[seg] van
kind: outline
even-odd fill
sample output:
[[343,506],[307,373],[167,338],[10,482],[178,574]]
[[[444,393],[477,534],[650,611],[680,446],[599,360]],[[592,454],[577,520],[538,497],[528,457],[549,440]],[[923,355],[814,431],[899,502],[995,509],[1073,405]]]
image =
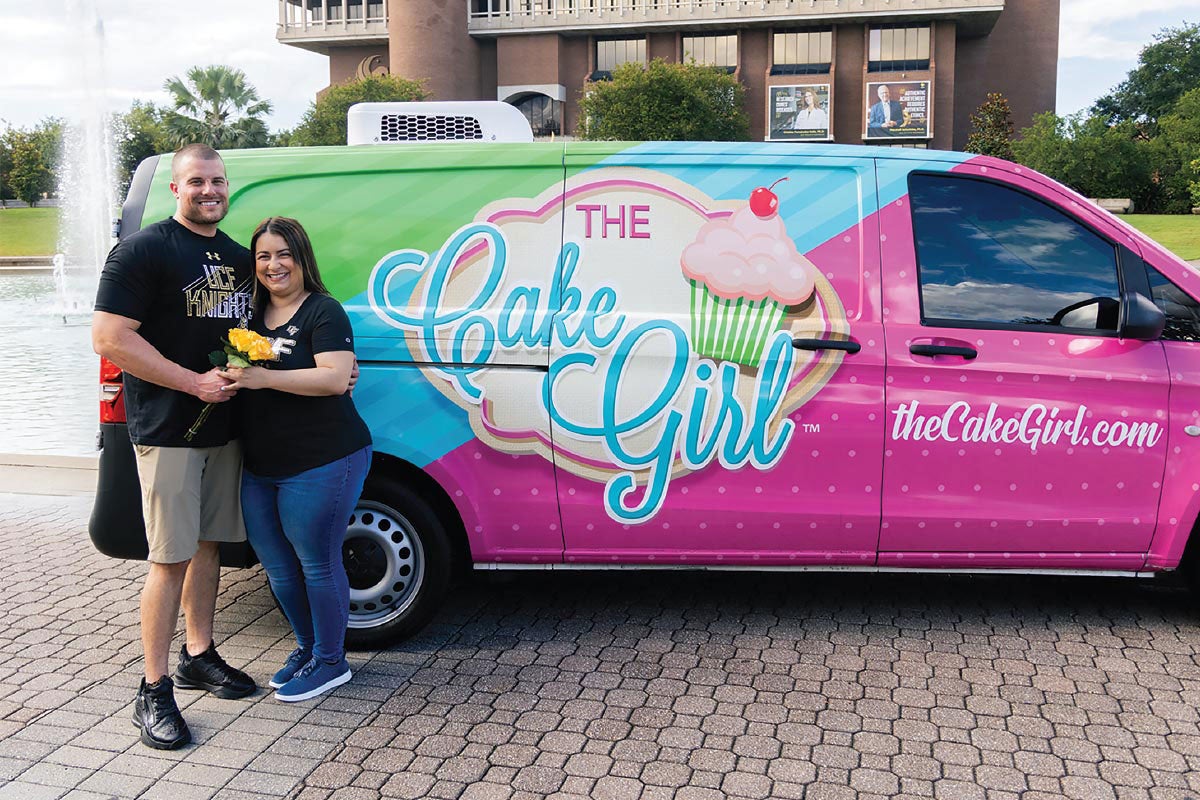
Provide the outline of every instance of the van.
[[[361,376],[353,397],[373,436],[375,455],[364,493],[349,522],[343,551],[351,588],[349,644],[377,647],[417,631],[434,614],[456,569],[702,569],[1027,572],[1147,576],[1189,564],[1200,505],[1200,275],[1153,241],[1054,181],[1013,163],[965,154],[902,148],[754,143],[481,142],[471,140],[224,152],[232,194],[223,230],[243,242],[266,215],[294,216],[309,230],[325,282],[352,317]],[[122,421],[119,371],[107,364],[102,375],[103,454],[91,535],[102,552],[144,558],[136,478]],[[173,213],[167,156],[140,165],[124,208],[122,233]],[[375,138],[384,138],[398,111],[367,109],[378,115]],[[250,562],[244,548],[225,563]]]

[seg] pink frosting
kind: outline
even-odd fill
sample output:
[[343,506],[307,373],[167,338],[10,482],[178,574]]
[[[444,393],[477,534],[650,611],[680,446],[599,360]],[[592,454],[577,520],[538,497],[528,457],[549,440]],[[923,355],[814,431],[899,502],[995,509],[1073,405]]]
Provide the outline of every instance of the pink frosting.
[[757,217],[747,205],[728,217],[713,219],[704,224],[693,243],[686,247],[681,257],[682,270],[688,278],[706,285],[713,294],[729,299],[742,297],[757,301],[769,297],[783,305],[792,306],[806,301],[813,293],[817,272],[815,265],[799,253],[782,220],[776,214],[766,219]]

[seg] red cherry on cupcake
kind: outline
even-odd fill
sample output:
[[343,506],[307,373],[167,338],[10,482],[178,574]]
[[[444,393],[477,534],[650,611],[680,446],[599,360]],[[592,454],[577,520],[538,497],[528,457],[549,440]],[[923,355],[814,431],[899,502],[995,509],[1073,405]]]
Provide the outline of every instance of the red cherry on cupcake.
[[785,177],[776,181],[769,187],[759,187],[753,190],[750,197],[749,205],[753,213],[760,218],[768,219],[776,214],[779,204],[778,196],[771,190],[780,182],[789,180]]

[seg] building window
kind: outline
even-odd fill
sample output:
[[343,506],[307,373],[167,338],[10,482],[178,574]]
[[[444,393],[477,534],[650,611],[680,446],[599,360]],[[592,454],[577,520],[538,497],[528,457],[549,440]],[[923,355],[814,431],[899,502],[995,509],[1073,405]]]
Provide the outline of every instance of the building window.
[[512,103],[529,121],[534,137],[543,137],[562,134],[562,103],[545,95],[537,94],[531,94]]
[[909,27],[880,26],[871,28],[869,34],[868,59],[868,72],[925,70],[930,68],[930,38],[931,30],[929,26]]
[[693,59],[699,64],[728,68],[732,70],[737,67],[737,34],[704,36],[684,36],[683,41],[683,61],[687,62]]
[[307,2],[297,2],[294,4],[303,9],[301,22],[305,25],[311,25],[315,23],[319,23],[323,21],[323,6],[321,2],[312,0],[307,0]]
[[772,75],[823,74],[830,72],[832,60],[833,33],[831,29],[774,33]]
[[644,64],[646,60],[646,38],[629,38],[619,39],[597,40],[596,45],[596,73],[592,75],[593,80],[610,78],[613,70],[622,64],[630,62]]

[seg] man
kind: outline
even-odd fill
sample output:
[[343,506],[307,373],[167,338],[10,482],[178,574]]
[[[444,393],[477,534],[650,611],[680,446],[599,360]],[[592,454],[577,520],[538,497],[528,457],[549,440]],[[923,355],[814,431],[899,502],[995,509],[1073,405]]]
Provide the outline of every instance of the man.
[[890,88],[886,84],[878,86],[877,95],[879,101],[870,107],[868,120],[869,136],[883,136],[890,135],[892,129],[903,124],[903,105],[898,101],[891,100]]
[[[216,227],[228,211],[228,186],[223,161],[214,149],[193,143],[178,151],[173,158],[171,189],[177,200],[175,215],[128,236],[112,250],[100,279],[92,332],[94,350],[124,370],[128,430],[135,448],[151,564],[141,597],[141,628],[146,670],[135,701],[134,720],[146,745],[160,749],[175,749],[190,742],[190,733],[174,700],[173,687],[207,690],[224,699],[249,696],[258,688],[249,676],[223,662],[211,636],[219,578],[219,542],[245,541],[239,498],[241,455],[233,430],[228,382],[209,366],[206,353],[219,348],[219,340],[248,317],[253,271],[251,254]],[[169,650],[182,601],[187,635],[173,679],[167,675]],[[208,402],[216,405],[190,441],[186,435]]]

